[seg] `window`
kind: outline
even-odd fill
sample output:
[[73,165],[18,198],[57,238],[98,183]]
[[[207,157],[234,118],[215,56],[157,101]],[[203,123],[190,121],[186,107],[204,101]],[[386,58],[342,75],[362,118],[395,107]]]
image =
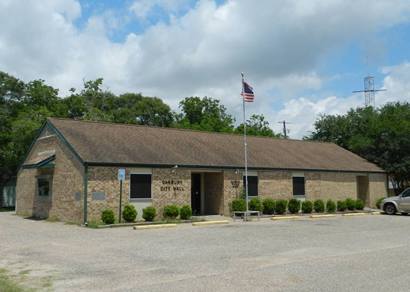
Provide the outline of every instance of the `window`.
[[45,197],[50,195],[50,182],[49,178],[44,178],[38,178],[37,180],[38,196],[43,196]]
[[[248,192],[248,196],[258,196],[258,177],[256,176],[248,176],[248,185],[249,183]],[[246,189],[246,178],[244,175],[243,180],[243,185],[245,191]]]
[[293,196],[304,196],[305,194],[305,178],[303,177],[293,177]]
[[404,197],[410,197],[410,189],[408,189],[404,191],[403,192],[401,196]]
[[130,177],[131,183],[130,194],[130,198],[133,199],[144,199],[151,198],[151,174],[131,174]]

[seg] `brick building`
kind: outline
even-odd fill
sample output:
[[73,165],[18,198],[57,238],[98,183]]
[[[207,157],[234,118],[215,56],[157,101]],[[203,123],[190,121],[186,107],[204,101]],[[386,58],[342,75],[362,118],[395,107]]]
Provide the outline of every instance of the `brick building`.
[[[243,187],[243,139],[241,135],[213,133],[187,130],[107,123],[78,121],[66,119],[49,118],[42,128],[18,174],[16,193],[16,210],[18,214],[45,218],[49,217],[72,222],[96,221],[100,219],[101,211],[106,208],[111,208],[118,214],[120,185],[118,178],[118,169],[125,169],[125,180],[123,184],[123,204],[129,202],[135,205],[139,211],[146,206],[153,205],[161,215],[163,206],[171,203],[191,205],[196,214],[229,214],[229,203],[240,194]],[[278,198],[323,199],[339,200],[349,198],[361,198],[370,206],[374,206],[376,199],[386,195],[386,174],[381,168],[334,144],[260,137],[248,137],[249,166],[249,195],[253,196]]]

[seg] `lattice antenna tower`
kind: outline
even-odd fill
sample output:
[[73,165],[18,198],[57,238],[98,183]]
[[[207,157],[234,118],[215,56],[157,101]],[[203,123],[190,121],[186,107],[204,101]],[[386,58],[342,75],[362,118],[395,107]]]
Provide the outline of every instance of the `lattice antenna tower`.
[[[374,77],[369,74],[368,75],[364,77],[364,89],[362,90],[358,90],[351,92],[354,93],[364,92],[365,103],[365,107],[369,107],[370,106],[374,108],[375,106],[375,92],[382,91],[386,91],[386,89],[375,89],[374,81]],[[368,58],[366,55],[366,66],[368,66]]]

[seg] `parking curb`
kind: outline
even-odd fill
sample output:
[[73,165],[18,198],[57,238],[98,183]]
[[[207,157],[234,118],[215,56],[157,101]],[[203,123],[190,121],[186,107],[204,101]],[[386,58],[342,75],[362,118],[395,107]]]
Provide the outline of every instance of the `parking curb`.
[[370,213],[373,215],[379,215],[383,214],[379,211],[374,211]]
[[360,212],[362,213],[347,213],[341,215],[343,216],[360,216],[367,215],[367,213],[366,213]]
[[323,214],[321,215],[310,215],[310,218],[325,218],[332,217],[336,217],[336,214]]
[[178,225],[176,224],[152,224],[152,225],[134,226],[133,229],[136,230],[154,229],[166,228],[170,228],[175,227]]
[[210,221],[196,222],[192,223],[192,226],[205,226],[209,225],[224,224],[229,224],[229,221],[227,220],[217,220],[215,221]]
[[299,216],[284,216],[280,217],[271,217],[271,220],[285,220],[294,219],[298,219],[302,217]]

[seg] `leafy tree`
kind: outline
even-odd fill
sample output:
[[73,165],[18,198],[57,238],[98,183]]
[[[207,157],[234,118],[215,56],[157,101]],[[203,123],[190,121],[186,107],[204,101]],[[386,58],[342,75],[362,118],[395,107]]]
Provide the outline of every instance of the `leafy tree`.
[[219,100],[208,97],[201,98],[199,97],[187,97],[180,102],[179,106],[182,112],[182,113],[176,116],[176,123],[177,127],[219,132],[232,132],[234,127],[233,125],[234,121],[233,117],[227,113],[225,106],[221,105]]
[[[266,118],[262,115],[260,115],[255,114],[250,117],[250,119],[246,121],[246,128],[247,134],[257,136],[263,136],[279,138],[282,135],[278,134],[274,133],[274,132],[269,126],[269,122],[264,119]],[[243,133],[244,131],[244,126],[242,122],[235,130],[236,133]]]
[[390,103],[378,109],[374,109],[371,107],[355,109],[351,109],[347,114],[338,116],[326,115],[321,116],[315,123],[315,129],[307,139],[333,142],[375,163],[388,172],[394,183],[395,192],[399,192],[410,185],[410,103]]
[[16,175],[18,167],[24,158],[38,130],[48,117],[66,117],[78,119],[100,121],[109,121],[161,126],[169,126],[173,124],[173,114],[169,106],[160,99],[155,97],[145,97],[140,94],[129,93],[118,96],[102,88],[103,84],[103,78],[84,82],[83,88],[78,92],[72,87],[69,97],[61,98],[58,94],[58,90],[48,85],[42,80],[34,80],[27,83],[0,71],[0,185]]
[[118,105],[117,110],[114,111],[114,120],[117,122],[122,122],[135,123],[143,125],[148,125],[168,127],[173,123],[173,115],[170,107],[159,98],[155,97],[145,97],[140,94],[128,93],[119,96],[117,103]]

